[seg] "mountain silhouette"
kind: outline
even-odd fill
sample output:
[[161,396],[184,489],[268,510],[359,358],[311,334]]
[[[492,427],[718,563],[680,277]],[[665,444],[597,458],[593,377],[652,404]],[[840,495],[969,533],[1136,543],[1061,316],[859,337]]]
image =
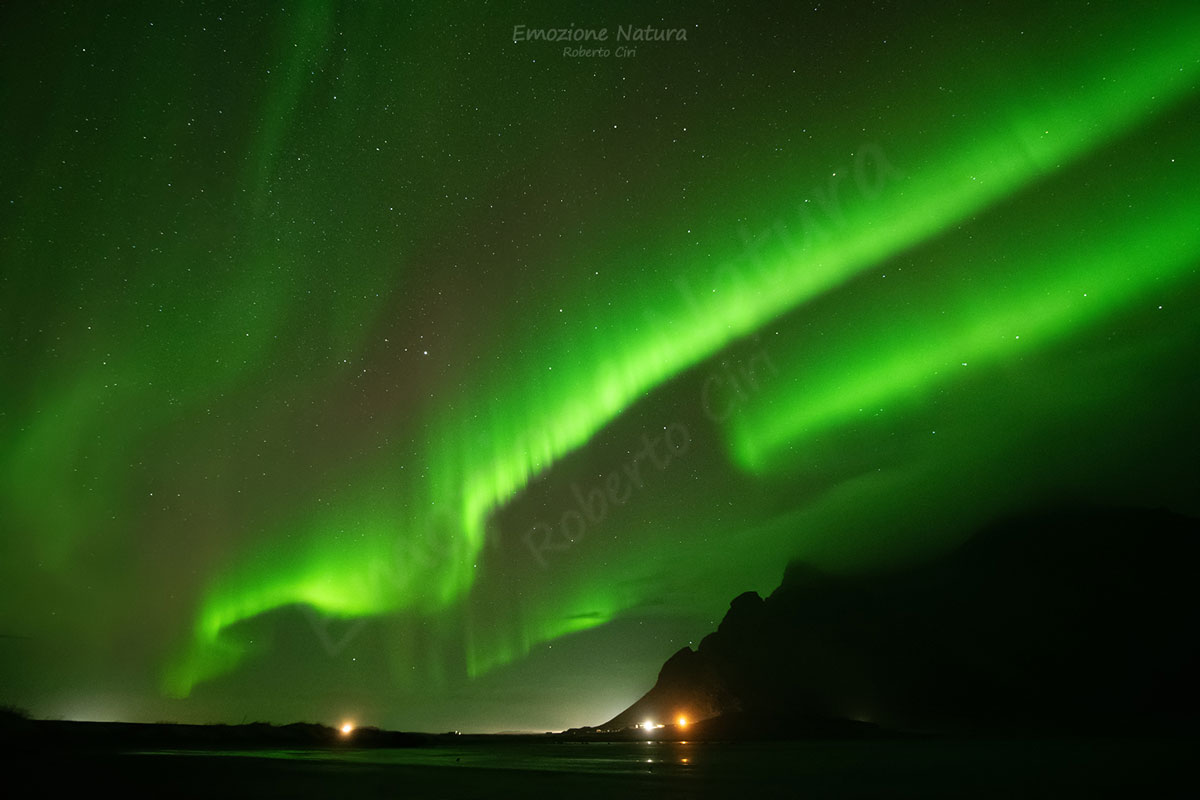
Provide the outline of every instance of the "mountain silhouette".
[[646,720],[668,724],[684,716],[692,731],[820,729],[820,720],[858,720],[902,730],[1129,732],[1191,726],[1200,705],[1193,676],[1200,673],[1200,646],[1197,642],[1198,603],[1193,574],[1200,550],[1200,521],[1166,511],[1138,509],[1062,509],[1022,514],[985,527],[951,553],[921,565],[882,574],[847,576],[827,574],[800,563],[790,564],[778,589],[764,600],[751,591],[735,598],[717,630],[704,638],[697,649],[683,648],[666,661],[652,690],[599,729],[622,731]]

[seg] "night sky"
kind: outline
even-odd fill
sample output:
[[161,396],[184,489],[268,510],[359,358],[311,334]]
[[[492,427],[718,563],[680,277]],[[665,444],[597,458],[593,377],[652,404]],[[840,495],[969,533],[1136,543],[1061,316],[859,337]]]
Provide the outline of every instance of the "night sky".
[[[44,717],[149,721],[344,721],[416,730],[547,730],[604,722],[648,690],[664,659],[710,632],[739,592],[770,592],[794,558],[834,572],[874,572],[940,554],[998,515],[1053,502],[1147,505],[1200,515],[1200,95],[1200,6],[1179,3],[1029,4],[784,4],[723,8],[702,4],[353,4],[316,1],[293,3],[4,3],[0,21],[0,700]],[[515,28],[608,30],[608,42],[513,41]],[[678,31],[670,41],[617,41],[620,26]]]

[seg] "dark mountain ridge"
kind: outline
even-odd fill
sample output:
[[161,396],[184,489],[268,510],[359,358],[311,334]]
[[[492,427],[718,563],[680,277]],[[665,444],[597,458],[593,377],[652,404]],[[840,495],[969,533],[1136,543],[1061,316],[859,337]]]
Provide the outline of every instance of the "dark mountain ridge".
[[752,591],[735,598],[717,630],[704,638],[697,649],[683,648],[666,661],[652,690],[600,729],[623,730],[647,720],[669,724],[681,717],[717,731],[719,718],[774,731],[819,720],[862,720],[898,730],[1127,732],[1191,726],[1200,707],[1193,676],[1200,673],[1200,651],[1195,634],[1200,617],[1193,573],[1200,553],[1200,521],[1166,511],[1135,509],[1074,509],[1031,512],[986,527],[949,554],[917,567],[869,576],[829,575],[797,562],[789,566],[778,589],[765,600]]

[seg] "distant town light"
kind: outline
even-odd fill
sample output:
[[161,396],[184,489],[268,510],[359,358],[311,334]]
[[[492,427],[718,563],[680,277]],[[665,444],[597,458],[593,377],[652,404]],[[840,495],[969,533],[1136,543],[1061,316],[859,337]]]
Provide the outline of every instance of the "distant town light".
[[686,717],[682,715],[677,718],[677,727],[683,728],[687,727],[688,721]]
[[641,724],[644,729],[649,730],[654,729],[655,725],[652,721],[648,720]]
[[351,734],[354,729],[354,725],[349,722],[344,722],[340,728],[340,730],[343,736],[347,736]]

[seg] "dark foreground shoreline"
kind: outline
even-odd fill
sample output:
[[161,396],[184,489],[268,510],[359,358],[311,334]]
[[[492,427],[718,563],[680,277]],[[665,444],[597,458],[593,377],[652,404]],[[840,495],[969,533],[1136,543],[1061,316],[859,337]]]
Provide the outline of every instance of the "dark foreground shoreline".
[[[692,764],[652,758],[617,769],[542,768],[520,764],[521,752],[514,752],[512,767],[488,767],[462,762],[409,764],[278,755],[178,753],[45,754],[22,763],[9,773],[10,784],[37,797],[114,789],[126,797],[498,797],[662,798],[705,797],[978,797],[1195,797],[1194,779],[1190,767],[1196,744],[1141,742],[854,742],[778,745],[762,753],[737,744],[733,753],[704,752],[719,745],[706,744],[690,750]],[[594,747],[596,761],[611,761],[611,755]],[[568,750],[583,749],[583,745],[567,745]]]
[[[70,732],[93,741],[54,742],[55,736],[30,736],[20,743],[6,736],[6,786],[10,796],[62,796],[115,791],[130,797],[553,797],[607,798],[760,797],[1195,797],[1193,762],[1198,742],[1195,736],[1160,738],[1006,738],[890,737],[764,741],[605,740],[558,735],[511,735],[397,734],[404,746],[362,746],[348,741],[322,746],[297,741],[321,733],[322,726],[128,726],[110,723],[29,722],[24,732]],[[176,742],[131,743],[166,728]],[[98,741],[93,738],[103,732],[124,734]],[[385,742],[390,732],[381,732],[370,741]],[[195,746],[182,747],[178,739],[188,737]]]

